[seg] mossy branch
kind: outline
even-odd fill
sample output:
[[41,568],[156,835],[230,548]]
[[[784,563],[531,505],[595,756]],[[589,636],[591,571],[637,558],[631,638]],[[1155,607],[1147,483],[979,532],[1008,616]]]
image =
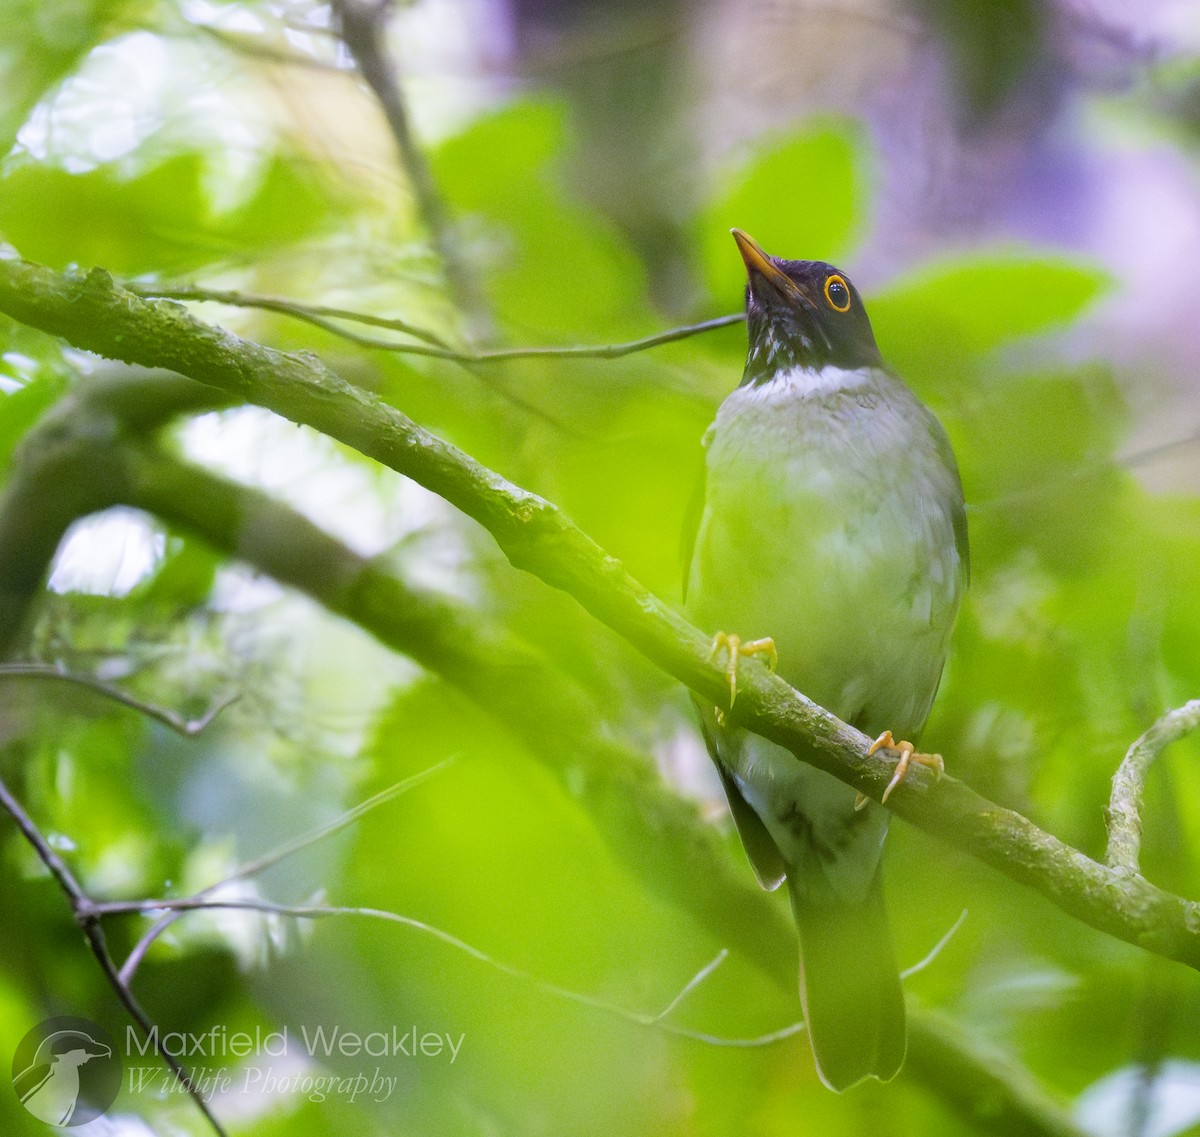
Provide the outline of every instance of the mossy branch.
[[1113,778],[1110,802],[1106,815],[1108,841],[1105,862],[1111,869],[1133,875],[1138,874],[1142,831],[1141,813],[1145,778],[1151,765],[1167,747],[1200,727],[1200,700],[1193,700],[1184,705],[1166,712],[1143,734],[1131,746]]
[[[728,701],[725,673],[709,660],[708,637],[647,590],[550,502],[507,481],[372,395],[347,383],[312,355],[280,353],[200,322],[175,303],[146,301],[116,286],[107,273],[63,274],[20,260],[0,261],[0,312],[97,354],[134,363],[167,368],[330,435],[421,483],[487,528],[512,563],[567,593],[663,669],[718,706]],[[1097,929],[1200,970],[1200,905],[1157,888],[1140,876],[1114,871],[1038,828],[1026,818],[985,799],[951,776],[934,783],[924,777],[905,780],[888,801],[893,812],[1048,897],[1064,911]],[[735,718],[743,725],[795,751],[844,782],[878,800],[891,774],[891,762],[866,756],[870,740],[753,663],[743,670]]]
[[[524,642],[458,601],[413,587],[379,562],[355,553],[302,516],[265,494],[193,466],[147,442],[144,436],[179,413],[201,411],[226,402],[220,393],[170,373],[121,368],[117,374],[100,374],[60,403],[30,432],[12,476],[23,500],[65,500],[85,512],[108,505],[133,505],[294,587],[454,685],[507,728],[581,797],[600,834],[641,885],[685,911],[713,936],[759,968],[778,987],[784,1007],[795,1005],[795,935],[778,905],[737,871],[715,830],[660,782],[649,759],[627,751],[596,728],[602,713],[594,700]],[[973,1124],[1003,1133],[1019,1129],[1036,1137],[1080,1137],[1063,1106],[1010,1057],[980,1047],[961,1028],[915,1004],[910,1006],[908,1076]],[[173,910],[150,926],[119,970],[127,989],[150,944],[182,914]],[[246,865],[236,876],[256,872],[312,840],[306,837]],[[107,475],[102,484],[76,475],[96,467],[95,448],[105,449]],[[0,581],[22,552],[0,542]],[[49,547],[59,520],[55,513],[42,515],[51,532],[37,547]],[[795,1024],[752,1041],[781,1040],[797,1032]],[[137,904],[93,905],[91,911],[128,911]],[[11,492],[0,509],[0,530],[14,501]],[[427,771],[386,792],[387,796],[429,775]],[[716,1037],[683,1031],[684,1036],[715,1043]],[[117,691],[119,701],[147,710]],[[24,602],[31,609],[37,593],[29,591]]]

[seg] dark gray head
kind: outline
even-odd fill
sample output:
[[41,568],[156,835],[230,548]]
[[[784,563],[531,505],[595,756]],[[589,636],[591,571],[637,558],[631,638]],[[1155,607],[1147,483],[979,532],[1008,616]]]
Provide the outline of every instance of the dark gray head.
[[748,234],[736,228],[731,230],[748,271],[747,312],[749,347],[743,384],[764,382],[780,370],[798,366],[818,369],[826,365],[850,369],[883,364],[860,294],[844,274],[826,262],[785,260],[767,255]]

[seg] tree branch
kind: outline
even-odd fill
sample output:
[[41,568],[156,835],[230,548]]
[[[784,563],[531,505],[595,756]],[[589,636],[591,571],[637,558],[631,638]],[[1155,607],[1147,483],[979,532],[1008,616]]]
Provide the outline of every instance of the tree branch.
[[1141,812],[1145,778],[1149,768],[1165,748],[1200,727],[1200,700],[1193,700],[1182,706],[1167,712],[1133,743],[1112,779],[1112,793],[1106,815],[1108,841],[1105,862],[1111,869],[1132,875],[1138,875],[1142,827]]
[[[668,791],[644,757],[625,748],[596,726],[603,716],[591,695],[549,662],[539,651],[461,602],[408,584],[384,563],[358,555],[305,518],[261,492],[213,475],[144,443],[143,436],[182,412],[200,412],[228,401],[219,392],[168,372],[121,368],[119,374],[97,374],[54,407],[27,435],[0,509],[0,595],[10,597],[7,625],[0,618],[0,652],[8,650],[39,594],[56,545],[73,518],[118,504],[142,509],[310,597],[449,682],[508,729],[578,795],[613,852],[649,891],[682,909],[788,990],[795,986],[795,961],[789,922],[732,864],[715,831],[699,824],[695,807]],[[5,536],[19,526],[22,544]],[[673,848],[670,856],[654,855],[665,845]],[[43,559],[34,564],[30,549],[39,550]],[[697,895],[696,880],[707,882]]]
[[135,710],[186,737],[198,735],[224,710],[238,699],[238,695],[228,696],[213,703],[207,711],[198,718],[186,718],[169,709],[146,702],[116,686],[91,676],[75,674],[56,664],[28,663],[0,663],[0,680],[7,678],[29,678],[62,682],[92,691],[105,698]]
[[[411,421],[398,410],[347,383],[312,356],[276,352],[202,323],[172,303],[146,302],[115,286],[106,272],[67,276],[24,261],[0,261],[0,309],[22,322],[63,337],[76,346],[115,358],[174,370],[320,430],[408,476],[449,501],[489,530],[511,562],[567,593],[663,669],[718,706],[728,705],[725,673],[709,659],[708,637],[649,592],[549,502],[516,486]],[[1100,930],[1200,970],[1200,906],[1100,864],[1036,827],[1023,816],[992,803],[949,776],[932,783],[924,777],[904,780],[888,801],[895,813],[1043,894],[1067,913]],[[789,687],[783,680],[754,663],[743,669],[735,718],[744,726],[804,756],[806,760],[878,801],[891,774],[891,762],[866,756],[870,740]]]
[[923,1081],[934,1075],[945,1100],[970,1125],[1009,1135],[1056,1137],[1086,1137],[1085,1131],[1076,1124],[1062,1101],[1048,1092],[1029,1071],[996,1047],[985,1044],[939,1012],[922,1008],[919,1013],[909,1015],[909,1050],[907,1068]]
[[[345,309],[306,304],[288,299],[188,286],[175,287],[128,283],[124,287],[140,297],[185,301],[208,302],[273,311],[311,324],[360,346],[378,350],[443,359],[465,365],[485,364],[530,359],[614,359],[745,321],[744,313],[730,314],[670,329],[631,341],[597,345],[549,345],[478,350],[457,350],[450,347],[433,334],[401,319],[381,317]],[[354,333],[338,324],[339,320],[392,330],[426,341],[420,345]]]
[[225,1131],[212,1112],[187,1071],[161,1043],[157,1029],[119,973],[108,949],[102,926],[91,899],[2,780],[0,778],[0,805],[7,811],[67,898],[75,920],[83,932],[86,941],[117,997],[146,1039],[150,1040],[157,1054],[170,1069],[219,1137],[225,1137]]
[[[220,290],[188,285],[172,286],[124,282],[122,286],[140,297],[209,303],[275,312],[316,326],[357,342],[362,342],[333,321],[343,321],[381,328],[405,334],[446,351],[449,358],[458,356],[441,337],[430,331],[400,318],[376,316],[372,314],[333,306],[309,304],[281,297],[242,293],[236,290]],[[368,345],[398,350],[419,349],[418,345],[400,344],[385,340],[367,340]]]
[[448,212],[438,190],[426,157],[414,139],[404,98],[384,41],[386,24],[392,9],[392,0],[334,0],[333,6],[342,38],[363,79],[374,94],[384,114],[396,146],[402,167],[411,184],[419,212],[442,262],[447,281],[458,308],[466,315],[473,338],[487,334],[492,323],[475,275],[462,260],[451,226]]
[[[148,508],[232,556],[248,557],[256,567],[300,588],[328,608],[358,622],[368,632],[454,683],[517,735],[552,768],[565,775],[563,752],[571,753],[572,792],[582,795],[599,832],[642,884],[684,910],[768,975],[788,1001],[795,1000],[795,959],[792,930],[768,897],[734,872],[727,852],[691,807],[664,789],[644,759],[628,754],[594,729],[600,713],[591,700],[530,648],[501,629],[486,627],[478,613],[452,601],[415,590],[340,544],[299,515],[254,490],[229,483],[130,440],[118,444],[128,459],[109,466],[125,471],[126,493],[109,486],[115,500]],[[981,1064],[973,1048],[955,1046],[915,1005],[910,1012],[910,1075],[972,1123],[987,1128],[989,1117],[1024,1116],[1024,1133],[1063,1137],[1062,1116],[1045,1093],[1028,1102],[1035,1080],[1018,1066],[989,1053]],[[168,373],[129,372],[98,376],[66,399],[31,432],[14,478],[37,481],[37,459],[46,452],[43,435],[63,435],[65,419],[80,418],[92,426],[66,432],[86,450],[88,440],[107,439],[119,431],[102,427],[114,409],[150,431],[182,408],[195,411],[224,400],[218,393]],[[230,878],[192,896],[193,906],[221,884],[258,871],[434,771],[427,771],[355,809],[331,825],[243,867]],[[670,1026],[671,1032],[711,1045],[745,1047],[766,1045],[795,1034],[804,1024],[794,1024],[755,1038],[729,1038]],[[174,906],[142,935],[118,974],[128,986],[153,940],[184,913]],[[261,531],[270,535],[264,547],[285,551],[270,562],[253,561],[241,535]],[[924,968],[953,930],[906,975]],[[625,1012],[636,1021],[652,1024],[669,1012],[652,1017]],[[108,909],[125,911],[144,902],[114,902]],[[6,548],[0,541],[0,580],[4,580]],[[54,481],[52,488],[70,497],[70,486]],[[956,1085],[948,1097],[945,1090],[948,1071]],[[154,487],[150,497],[140,496],[134,487]],[[95,467],[84,453],[77,468]],[[1049,1102],[1040,1121],[1035,1105]]]

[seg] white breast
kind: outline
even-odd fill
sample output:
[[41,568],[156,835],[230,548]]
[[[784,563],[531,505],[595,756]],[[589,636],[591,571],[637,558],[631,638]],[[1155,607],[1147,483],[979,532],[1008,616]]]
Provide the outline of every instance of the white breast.
[[858,720],[865,730],[919,731],[933,699],[965,570],[955,545],[954,513],[962,501],[957,476],[939,446],[940,426],[900,381],[883,370],[795,369],[760,385],[740,387],[724,401],[708,434],[706,502],[691,568],[687,611],[706,630],[775,638],[783,677],[846,720]]

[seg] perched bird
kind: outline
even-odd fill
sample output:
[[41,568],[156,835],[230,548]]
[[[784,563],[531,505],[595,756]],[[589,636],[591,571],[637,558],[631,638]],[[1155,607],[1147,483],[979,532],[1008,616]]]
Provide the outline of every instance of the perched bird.
[[[723,401],[707,434],[703,503],[686,578],[685,611],[699,627],[717,631],[713,652],[726,651],[733,696],[739,655],[764,653],[788,682],[828,710],[900,753],[894,785],[911,761],[941,764],[891,736],[916,739],[930,711],[969,571],[962,482],[946,434],[933,415],[883,362],[859,294],[843,273],[824,262],[783,260],[768,255],[744,232],[732,230],[747,270],[748,354],[741,385]],[[880,861],[889,812],[794,754],[733,724],[712,707],[698,704],[703,730],[747,854],[762,885],[770,890],[787,880],[800,939],[800,996],[818,1073],[828,1087],[842,1091],[867,1076],[890,1080],[902,1066],[906,1046],[904,1005],[881,886]]]

